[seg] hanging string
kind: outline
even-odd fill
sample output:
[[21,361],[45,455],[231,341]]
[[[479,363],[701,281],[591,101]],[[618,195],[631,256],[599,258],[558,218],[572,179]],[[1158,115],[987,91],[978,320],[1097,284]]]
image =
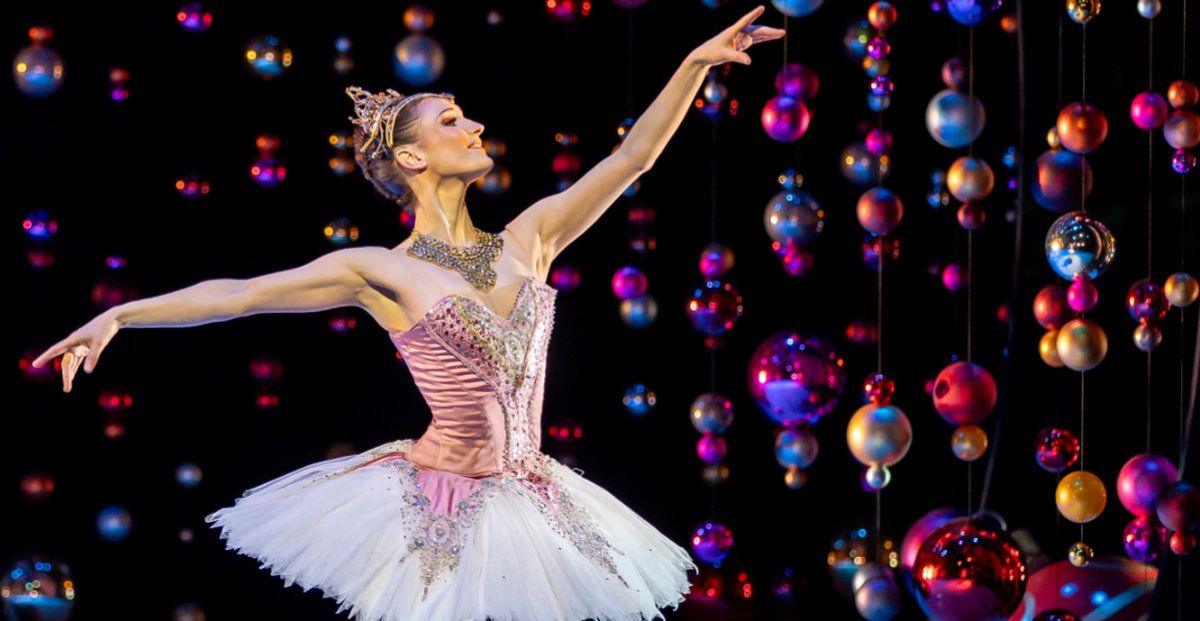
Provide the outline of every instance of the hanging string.
[[[967,229],[967,304],[966,339],[966,356],[967,362],[972,362],[972,353],[973,315],[972,311],[973,293],[973,230]],[[969,26],[968,31],[968,89],[969,93],[968,102],[974,102],[974,26]],[[969,121],[969,126],[974,126],[973,114],[974,106],[968,104],[968,114],[972,117]],[[973,139],[968,145],[968,156],[973,156]],[[970,490],[970,485],[968,482],[968,507],[971,503]],[[970,462],[968,462],[968,477],[970,473]]]
[[[1152,249],[1153,211],[1153,174],[1154,132],[1147,132],[1148,142],[1147,165],[1147,279],[1152,279],[1153,275],[1152,266],[1153,253]],[[1152,355],[1151,351],[1146,351],[1146,452],[1150,454],[1152,447]],[[1153,92],[1153,19],[1148,19],[1148,38],[1147,67],[1148,81],[1147,92]]]

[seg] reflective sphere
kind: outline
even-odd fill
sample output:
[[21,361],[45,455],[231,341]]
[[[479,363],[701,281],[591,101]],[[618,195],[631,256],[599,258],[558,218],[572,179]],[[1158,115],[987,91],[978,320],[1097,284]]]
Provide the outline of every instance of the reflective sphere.
[[958,459],[967,462],[973,462],[985,454],[988,444],[988,436],[982,428],[976,425],[964,425],[955,429],[952,435],[951,444],[953,452]]
[[877,29],[882,30],[886,30],[895,24],[898,16],[896,8],[891,3],[886,0],[878,0],[869,6],[867,16],[868,22]]
[[1066,323],[1058,332],[1056,343],[1058,356],[1068,368],[1078,371],[1085,371],[1095,367],[1104,359],[1107,351],[1107,338],[1105,333],[1099,325],[1089,319],[1079,318]]
[[721,436],[709,432],[704,434],[698,441],[696,447],[697,456],[706,464],[713,465],[721,463],[727,453],[728,447],[727,441]]
[[1168,488],[1160,495],[1156,504],[1156,512],[1160,522],[1171,531],[1189,531],[1200,527],[1200,490],[1192,484],[1186,481],[1177,481]]
[[723,433],[733,421],[733,406],[731,400],[722,394],[713,392],[706,392],[697,397],[691,405],[690,418],[694,428],[701,433]]
[[393,51],[393,71],[399,79],[412,86],[426,86],[439,79],[444,71],[447,56],[439,41],[421,32],[413,32],[400,41]]
[[1057,368],[1064,366],[1062,361],[1057,352],[1057,343],[1058,329],[1050,329],[1039,339],[1039,355],[1046,364],[1052,367]]
[[901,566],[907,573],[911,573],[920,547],[932,532],[949,522],[961,516],[961,510],[947,507],[932,510],[916,520],[909,529],[902,541],[900,551]]
[[1089,522],[1098,517],[1105,507],[1107,499],[1106,489],[1101,479],[1094,474],[1086,471],[1075,471],[1064,476],[1058,485],[1056,492],[1056,503],[1061,514],[1070,521],[1077,523],[1084,523]]
[[999,2],[994,4],[991,0],[946,0],[945,7],[953,19],[966,26],[972,26],[980,24],[988,14],[994,10],[993,6],[999,6]]
[[824,212],[818,203],[807,191],[796,188],[781,190],[768,201],[763,217],[764,227],[769,237],[774,241],[782,243],[791,242],[797,245],[808,245],[815,240],[824,227]]
[[1123,534],[1124,547],[1129,557],[1134,560],[1145,563],[1154,563],[1160,556],[1166,548],[1168,540],[1168,530],[1159,523],[1156,516],[1152,515],[1135,517],[1125,528]]
[[1035,444],[1035,455],[1037,463],[1045,470],[1054,473],[1060,473],[1075,463],[1079,456],[1079,442],[1072,432],[1062,428],[1047,427],[1039,432]]
[[789,142],[794,141],[801,137],[807,130],[811,120],[811,113],[802,101],[796,98],[783,95],[777,95],[764,104],[760,119],[763,129],[773,139],[780,142]]
[[1191,110],[1181,109],[1173,112],[1168,116],[1163,125],[1163,132],[1166,142],[1176,149],[1189,149],[1200,143],[1200,116]]
[[1166,99],[1161,95],[1151,90],[1137,94],[1133,99],[1130,108],[1130,116],[1135,125],[1140,128],[1146,130],[1157,128],[1163,124],[1168,114],[1168,107]]
[[1042,327],[1048,329],[1057,329],[1075,317],[1075,313],[1067,303],[1067,290],[1056,284],[1051,284],[1043,287],[1035,297],[1033,308],[1035,318]]
[[1185,272],[1177,272],[1172,274],[1167,278],[1163,289],[1168,300],[1172,306],[1181,307],[1187,306],[1196,301],[1200,293],[1200,284],[1195,277]]
[[847,427],[847,442],[854,457],[861,463],[868,466],[881,465],[890,466],[900,461],[910,448],[912,440],[912,428],[908,418],[903,411],[893,404],[881,405],[867,404],[860,407],[852,416]]
[[1157,348],[1162,342],[1163,335],[1161,330],[1156,326],[1152,324],[1141,323],[1135,329],[1133,335],[1133,341],[1136,347],[1141,351],[1146,352],[1150,352]]
[[879,373],[874,373],[867,377],[863,384],[863,396],[867,402],[877,404],[884,404],[889,403],[895,390],[895,382],[885,374]]
[[818,456],[819,447],[817,437],[810,431],[802,427],[781,429],[776,436],[775,443],[775,450],[776,458],[780,465],[784,467],[809,468]]
[[857,204],[857,214],[859,222],[867,231],[880,235],[889,235],[899,223],[903,216],[903,205],[898,195],[885,187],[877,187],[869,190],[860,197]]
[[1134,320],[1142,322],[1151,322],[1156,321],[1164,317],[1169,309],[1170,304],[1162,288],[1155,282],[1148,279],[1143,279],[1134,283],[1130,288],[1126,297],[1126,306],[1130,315]]
[[722,524],[714,522],[706,522],[695,529],[691,539],[691,547],[697,558],[709,564],[719,564],[727,555],[733,543],[733,536],[731,531]]
[[932,533],[920,547],[912,573],[917,593],[932,618],[942,620],[969,620],[1006,621],[1020,604],[1026,588],[1026,570],[1020,547],[1008,534],[985,523],[966,518],[957,518]]
[[963,203],[959,208],[956,215],[957,220],[961,227],[966,230],[975,230],[981,227],[986,219],[986,212],[981,203],[977,201],[972,200]]
[[865,468],[862,478],[862,486],[864,491],[871,492],[880,490],[884,488],[890,483],[892,476],[890,471],[887,466],[879,465],[873,465]]
[[1066,9],[1070,18],[1074,21],[1081,24],[1085,24],[1099,14],[1101,8],[1101,4],[1100,0],[1067,0]]
[[1093,279],[1104,273],[1111,264],[1115,256],[1115,239],[1107,227],[1089,211],[1073,211],[1060,216],[1052,225],[1048,231],[1045,242],[1045,250],[1051,268],[1064,279],[1071,280],[1081,274]]
[[1071,564],[1076,567],[1085,567],[1091,562],[1095,555],[1094,551],[1088,544],[1081,542],[1077,542],[1070,547],[1068,553],[1068,559]]
[[986,197],[994,187],[994,174],[989,164],[984,159],[968,156],[964,156],[957,159],[950,167],[947,173],[947,186],[952,195],[959,201],[980,200]]
[[1105,140],[1108,130],[1108,124],[1106,116],[1102,110],[1093,104],[1085,102],[1077,102],[1065,106],[1058,116],[1056,126],[1059,137],[1063,146],[1077,153],[1088,153],[1099,147]]
[[808,15],[814,12],[822,6],[824,0],[771,0],[776,9],[787,16],[794,17],[800,17]]
[[1167,98],[1172,107],[1179,108],[1192,108],[1200,99],[1200,89],[1194,84],[1185,80],[1175,80],[1168,88]]
[[858,142],[847,146],[841,153],[839,163],[842,174],[847,180],[859,186],[865,186],[876,185],[886,178],[889,170],[887,157],[874,155],[867,149],[864,142]]
[[61,54],[46,45],[53,36],[53,29],[48,26],[35,26],[29,29],[30,45],[20,50],[13,61],[13,75],[17,88],[26,95],[37,98],[45,98],[57,92],[62,86],[64,79],[64,64]]
[[889,621],[899,613],[901,605],[901,592],[890,569],[874,563],[870,563],[860,568],[853,580],[855,587],[855,605],[860,615],[867,621]]
[[931,100],[926,109],[926,126],[934,140],[946,147],[955,148],[965,147],[976,139],[982,132],[986,119],[985,109],[979,99],[957,91],[947,89],[939,92]]
[[1031,186],[1033,197],[1040,206],[1050,211],[1059,213],[1079,209],[1083,204],[1083,200],[1092,193],[1093,177],[1091,167],[1083,156],[1068,150],[1052,149],[1039,156],[1036,163],[1036,180]]
[[1169,546],[1173,553],[1180,556],[1188,555],[1196,548],[1197,542],[1197,536],[1191,533],[1176,532],[1171,535],[1169,542]]
[[1137,5],[1137,10],[1140,15],[1147,19],[1151,19],[1157,16],[1160,12],[1162,7],[1161,0],[1138,0]]
[[702,275],[707,278],[719,278],[729,271],[734,266],[735,258],[733,250],[728,246],[719,242],[712,242],[702,252],[699,264],[699,269]]
[[819,88],[819,76],[815,71],[806,65],[796,62],[786,64],[776,75],[775,84],[776,89],[779,94],[795,98],[801,101],[809,101],[815,96]]
[[1177,173],[1182,174],[1186,174],[1196,167],[1197,159],[1195,155],[1186,149],[1179,149],[1172,155],[1172,169]]
[[987,370],[982,366],[972,362],[958,361],[941,370],[935,380],[932,396],[934,407],[946,422],[952,425],[971,425],[979,423],[987,417],[995,406],[998,397],[995,381]]
[[835,408],[844,388],[845,380],[844,361],[833,347],[831,342],[818,335],[784,330],[775,333],[760,344],[752,356],[747,368],[748,389],[762,410],[776,423],[789,426],[802,422],[814,425]]
[[1083,277],[1077,277],[1068,287],[1067,294],[1068,304],[1073,310],[1081,313],[1092,309],[1098,301],[1098,290],[1089,278]]
[[694,329],[708,336],[716,336],[724,334],[733,328],[743,312],[743,299],[734,286],[726,281],[711,279],[705,282],[704,286],[696,288],[686,304],[686,312]]
[[941,69],[941,77],[947,89],[955,91],[965,90],[967,74],[965,65],[961,59],[957,57],[951,57],[944,62]]

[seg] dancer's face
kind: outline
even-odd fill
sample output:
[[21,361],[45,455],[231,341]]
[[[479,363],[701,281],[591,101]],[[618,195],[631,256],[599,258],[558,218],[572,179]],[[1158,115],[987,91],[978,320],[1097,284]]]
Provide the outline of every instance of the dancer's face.
[[[419,170],[423,167],[441,177],[456,176],[469,183],[485,175],[492,167],[494,162],[482,148],[481,135],[484,125],[466,117],[462,109],[447,99],[436,97],[427,97],[416,102],[420,119],[420,141],[410,149],[401,150],[398,155],[401,165]],[[414,155],[421,159],[411,159]]]

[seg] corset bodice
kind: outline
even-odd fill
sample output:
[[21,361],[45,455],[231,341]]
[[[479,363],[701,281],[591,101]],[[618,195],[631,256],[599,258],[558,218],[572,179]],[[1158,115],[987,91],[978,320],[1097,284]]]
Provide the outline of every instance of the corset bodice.
[[541,420],[546,354],[552,327],[557,289],[529,275],[520,287],[509,315],[503,318],[473,298],[452,293],[437,301],[409,330],[390,332],[390,336],[403,358],[432,415],[431,424],[410,450],[409,459],[419,466],[447,470],[468,476],[483,476],[527,467],[540,457]]

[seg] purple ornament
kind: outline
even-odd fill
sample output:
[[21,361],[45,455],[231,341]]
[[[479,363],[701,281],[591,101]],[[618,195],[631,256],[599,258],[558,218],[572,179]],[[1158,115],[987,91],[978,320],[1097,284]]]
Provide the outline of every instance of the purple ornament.
[[1178,149],[1174,154],[1172,158],[1172,168],[1176,173],[1185,174],[1191,171],[1197,164],[1196,156],[1186,149]]
[[1124,547],[1129,557],[1136,561],[1151,564],[1157,560],[1167,545],[1168,532],[1153,515],[1136,517],[1128,524],[1123,533]]
[[1147,279],[1141,279],[1133,284],[1128,291],[1126,299],[1126,307],[1131,317],[1136,321],[1147,323],[1156,321],[1164,317],[1170,308],[1169,302],[1161,285],[1154,281]]
[[722,436],[706,431],[698,442],[696,448],[697,454],[704,463],[711,464],[716,464],[720,463],[727,453],[727,442]]
[[1036,460],[1043,469],[1053,473],[1061,472],[1076,462],[1079,456],[1079,441],[1069,430],[1049,427],[1039,432],[1036,443]]
[[844,361],[828,339],[818,335],[785,330],[775,333],[762,342],[754,352],[747,367],[748,390],[765,414],[778,424],[789,426],[801,423],[815,424],[835,409],[845,385],[845,370]]
[[867,151],[875,155],[884,155],[889,154],[893,144],[892,135],[887,131],[879,129],[873,129],[866,135],[865,144]]
[[1135,125],[1144,130],[1150,130],[1162,126],[1168,114],[1168,107],[1166,99],[1156,92],[1148,91],[1140,93],[1133,98],[1130,108],[1130,117]]
[[880,59],[887,57],[891,51],[891,46],[884,37],[876,36],[867,44],[867,53],[871,58]]
[[956,263],[950,263],[944,269],[942,273],[942,282],[946,289],[952,291],[956,292],[961,290],[965,287],[968,276],[964,268]]
[[1067,297],[1069,306],[1077,312],[1085,312],[1092,309],[1098,301],[1098,290],[1089,278],[1075,278],[1068,288]]
[[873,78],[870,83],[870,88],[871,94],[878,96],[888,96],[894,91],[894,84],[889,76],[884,75],[880,75]]
[[622,266],[614,275],[611,281],[612,292],[621,300],[628,300],[638,298],[645,294],[647,290],[647,279],[644,273],[638,268],[634,266]]
[[1187,481],[1178,481],[1165,490],[1159,497],[1156,504],[1156,511],[1160,522],[1168,529],[1174,531],[1190,531],[1200,526],[1200,490]]
[[819,87],[819,78],[817,73],[806,65],[794,62],[788,64],[777,73],[775,80],[775,87],[779,94],[795,98],[801,101],[808,101],[815,97]]
[[722,524],[711,522],[706,522],[697,528],[693,534],[691,544],[693,551],[701,561],[717,566],[726,557],[733,542],[732,532]]

